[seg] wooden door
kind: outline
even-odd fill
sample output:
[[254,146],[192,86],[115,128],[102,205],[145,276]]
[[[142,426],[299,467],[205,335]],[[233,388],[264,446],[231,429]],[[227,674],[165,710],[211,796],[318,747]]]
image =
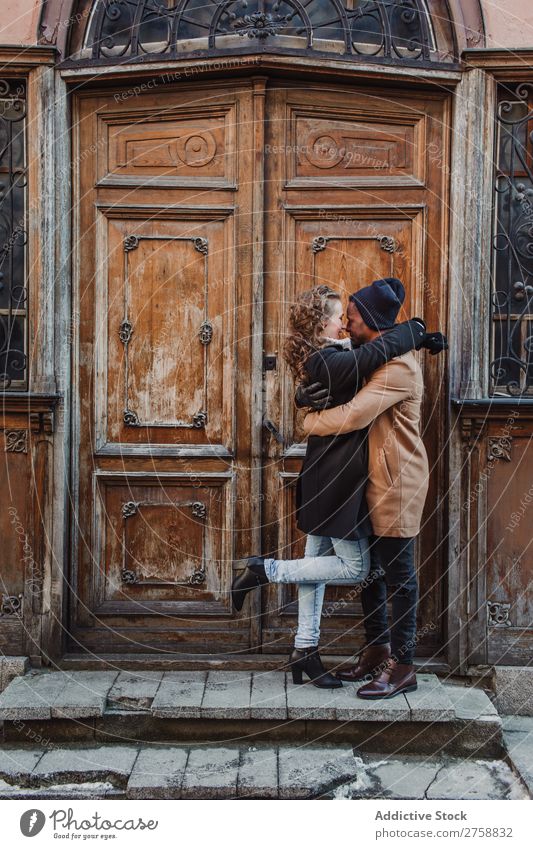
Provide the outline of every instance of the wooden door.
[[[276,368],[265,372],[265,416],[275,424],[286,444],[265,434],[263,547],[284,557],[302,556],[304,540],[295,525],[294,508],[295,482],[305,450],[293,401],[294,384],[281,356],[288,306],[297,292],[323,282],[345,295],[383,276],[398,276],[408,292],[400,319],[422,315],[430,328],[446,329],[446,242],[449,104],[445,96],[378,88],[278,85],[268,91],[265,147],[266,199],[265,353],[276,357]],[[430,655],[443,645],[442,615],[446,569],[441,548],[446,526],[444,459],[446,440],[445,358],[420,357],[426,386],[423,435],[430,459],[431,480],[418,552],[421,591],[417,653]],[[325,598],[322,644],[325,652],[336,653],[351,652],[363,642],[360,605],[352,589],[330,587]],[[275,652],[288,649],[297,611],[293,586],[270,587],[263,630],[263,650]]]
[[208,654],[245,651],[258,643],[256,616],[233,616],[229,591],[234,563],[259,547],[260,427],[261,338],[256,311],[262,245],[256,234],[263,207],[253,199],[261,180],[253,148],[263,129],[263,80],[231,84],[141,88],[138,94],[110,90],[79,95],[74,102],[74,151],[78,242],[74,264],[75,387],[72,558],[73,566],[69,649],[99,652],[199,652]]
[[[447,100],[439,95],[273,83],[257,78],[237,83],[171,86],[124,97],[124,90],[84,93],[74,100],[75,224],[77,238],[73,295],[74,385],[70,649],[100,652],[225,654],[285,651],[292,639],[296,612],[292,588],[276,588],[250,597],[241,614],[232,612],[229,593],[233,571],[243,558],[260,551],[296,556],[304,544],[294,525],[294,485],[304,451],[293,404],[293,384],[280,356],[288,306],[296,292],[320,280],[348,293],[378,277],[395,274],[404,280],[408,293],[403,316],[422,314],[430,326],[445,327]],[[442,447],[445,443],[444,361],[422,357],[426,382],[425,439],[433,469],[425,525],[418,550],[422,582],[419,652],[440,647],[444,568],[439,548],[446,527]],[[324,644],[330,651],[351,652],[359,637],[360,605],[345,589],[330,589],[325,603]],[[263,425],[270,419],[286,437],[283,448]]]

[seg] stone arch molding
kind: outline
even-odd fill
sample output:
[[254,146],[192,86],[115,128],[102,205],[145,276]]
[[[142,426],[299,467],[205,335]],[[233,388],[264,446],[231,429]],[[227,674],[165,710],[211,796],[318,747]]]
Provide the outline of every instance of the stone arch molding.
[[[315,0],[305,5],[299,0],[218,0],[215,4],[207,4],[194,0],[44,0],[39,28],[39,43],[57,46],[60,61],[95,62],[102,63],[136,61],[157,56],[161,59],[195,55],[268,52],[272,47],[278,52],[319,53],[337,58],[370,59],[392,62],[448,62],[456,60],[466,47],[484,47],[485,38],[481,0],[331,0]],[[214,11],[207,16],[207,8]]]

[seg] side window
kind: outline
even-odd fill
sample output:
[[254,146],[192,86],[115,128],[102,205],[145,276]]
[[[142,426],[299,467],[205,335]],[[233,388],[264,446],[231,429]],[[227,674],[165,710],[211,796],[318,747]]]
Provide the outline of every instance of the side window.
[[26,122],[26,84],[24,80],[12,78],[0,80],[0,390],[27,388],[27,317],[28,313],[27,292],[27,227],[26,223],[27,205]]
[[533,87],[529,84],[520,83],[513,85],[507,84],[499,88],[496,124],[496,152],[494,194],[492,325],[492,343],[490,380],[491,394],[510,396],[533,396]]

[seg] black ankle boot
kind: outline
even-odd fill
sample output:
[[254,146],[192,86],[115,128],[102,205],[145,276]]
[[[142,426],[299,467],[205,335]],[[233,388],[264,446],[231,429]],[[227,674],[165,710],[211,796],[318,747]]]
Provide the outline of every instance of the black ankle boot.
[[342,682],[329,673],[323,666],[318,650],[318,646],[301,649],[297,648],[293,650],[289,658],[289,662],[292,672],[293,684],[303,684],[302,675],[305,672],[315,686],[322,688],[329,688],[334,689],[342,686]]
[[248,592],[257,587],[268,583],[268,579],[264,567],[264,557],[252,557],[247,560],[247,567],[239,576],[234,579],[231,590],[233,605],[237,611],[241,610]]

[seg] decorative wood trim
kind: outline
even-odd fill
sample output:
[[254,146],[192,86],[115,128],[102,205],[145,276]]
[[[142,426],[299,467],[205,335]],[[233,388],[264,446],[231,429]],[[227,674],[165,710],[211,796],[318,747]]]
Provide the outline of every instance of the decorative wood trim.
[[[264,219],[265,129],[265,109],[267,78],[259,76],[252,79],[252,113],[253,127],[251,221],[252,257],[252,302],[251,352],[250,433],[250,492],[251,500],[250,513],[252,545],[256,551],[261,551],[262,505],[260,497],[262,489],[262,452],[264,404],[263,385],[264,264]],[[252,594],[250,601],[250,633],[251,645],[259,645],[261,641],[261,600],[259,594]]]
[[533,48],[520,48],[514,49],[490,48],[468,49],[463,50],[461,57],[467,69],[479,68],[492,73],[499,78],[502,73],[506,77],[508,73],[523,72],[530,77],[533,63]]
[[9,66],[8,71],[21,72],[30,70],[36,66],[43,65],[55,65],[58,59],[58,52],[56,47],[46,47],[38,45],[22,45],[18,46],[10,45],[0,45],[0,62],[4,65]]
[[470,450],[478,442],[482,435],[486,424],[486,420],[481,418],[474,418],[466,417],[461,419],[461,436],[464,447],[465,446]]
[[[52,434],[55,429],[55,413],[56,407],[63,397],[59,394],[50,395],[29,393],[7,393],[0,395],[0,429],[13,431],[17,430],[15,422],[22,424],[21,419],[27,422],[28,429],[34,434],[39,433]],[[6,447],[6,451],[17,450]]]
[[495,85],[482,70],[474,69],[466,73],[455,94],[453,124],[454,139],[451,172],[451,226],[449,259],[452,284],[450,288],[450,327],[457,329],[450,341],[450,393],[456,397],[481,398],[487,395],[489,374],[489,354],[492,241],[493,144],[495,108]]

